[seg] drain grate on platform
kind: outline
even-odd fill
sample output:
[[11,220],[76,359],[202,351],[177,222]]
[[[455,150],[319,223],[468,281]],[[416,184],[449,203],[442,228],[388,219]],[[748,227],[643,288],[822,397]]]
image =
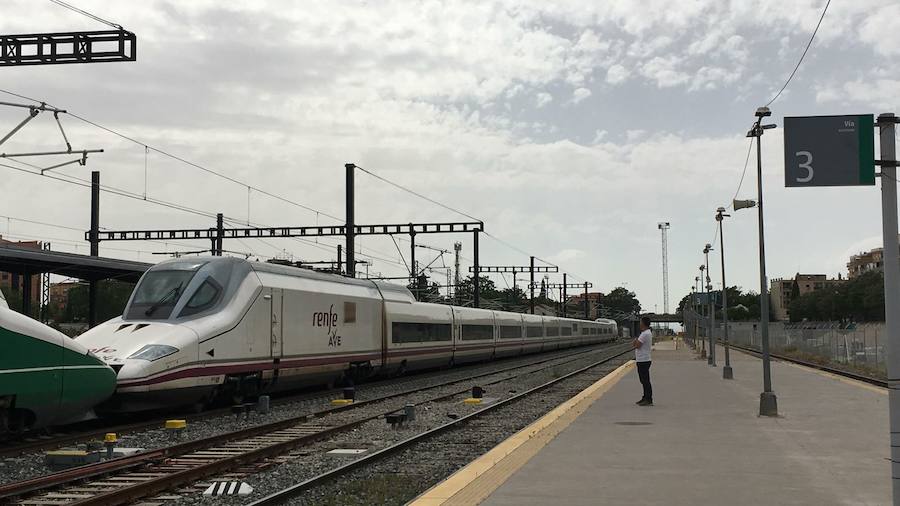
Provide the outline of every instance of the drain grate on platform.
[[633,426],[650,425],[654,424],[652,422],[636,421],[621,421],[619,422],[614,422],[615,424],[620,425]]

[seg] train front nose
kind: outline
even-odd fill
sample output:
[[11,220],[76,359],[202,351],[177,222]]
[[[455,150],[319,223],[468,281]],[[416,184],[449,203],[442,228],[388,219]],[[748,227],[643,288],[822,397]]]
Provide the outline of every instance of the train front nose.
[[135,411],[160,407],[177,405],[176,395],[191,383],[193,368],[197,368],[197,334],[191,329],[182,325],[172,324],[153,324],[139,332],[149,331],[137,342],[129,344],[128,351],[109,358],[108,363],[117,373],[117,389],[113,399],[116,410]]

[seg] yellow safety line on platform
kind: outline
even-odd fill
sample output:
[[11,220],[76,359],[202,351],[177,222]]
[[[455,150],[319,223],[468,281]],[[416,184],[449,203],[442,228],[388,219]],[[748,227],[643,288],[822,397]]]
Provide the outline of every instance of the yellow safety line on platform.
[[472,505],[480,503],[534,456],[548,443],[569,425],[634,367],[635,362],[630,360],[525,428],[518,432],[409,503],[410,506],[465,505]]

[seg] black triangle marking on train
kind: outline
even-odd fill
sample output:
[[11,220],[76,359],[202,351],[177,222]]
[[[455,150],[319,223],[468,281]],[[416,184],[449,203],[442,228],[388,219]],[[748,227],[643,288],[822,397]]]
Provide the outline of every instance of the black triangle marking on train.
[[215,355],[215,351],[214,349],[210,349],[210,350],[206,352],[210,357],[214,357]]

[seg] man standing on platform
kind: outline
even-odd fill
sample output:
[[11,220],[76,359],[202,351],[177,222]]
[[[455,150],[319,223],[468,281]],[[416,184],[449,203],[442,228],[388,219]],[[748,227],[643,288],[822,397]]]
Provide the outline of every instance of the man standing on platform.
[[641,333],[638,338],[634,339],[632,344],[635,350],[635,360],[640,381],[643,388],[643,397],[636,404],[640,406],[653,406],[652,388],[650,379],[651,353],[652,341],[651,322],[648,317],[642,317],[640,321],[640,327]]

